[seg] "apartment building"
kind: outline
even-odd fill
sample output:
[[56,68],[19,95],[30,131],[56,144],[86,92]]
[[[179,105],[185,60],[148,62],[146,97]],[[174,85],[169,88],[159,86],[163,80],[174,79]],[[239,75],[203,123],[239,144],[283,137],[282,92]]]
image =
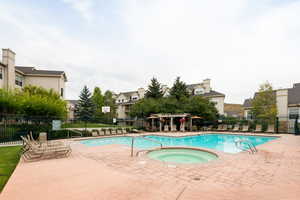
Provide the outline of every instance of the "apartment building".
[[65,84],[68,80],[64,71],[44,70],[39,70],[32,66],[16,66],[15,61],[16,53],[9,49],[2,49],[2,62],[0,59],[0,88],[5,89],[16,89],[21,88],[27,85],[31,85],[38,86],[42,87],[46,89],[52,89],[59,94],[60,94],[63,99],[65,96]]
[[[206,79],[202,82],[197,84],[193,84],[187,85],[187,87],[189,91],[192,95],[197,95],[202,96],[209,99],[210,101],[214,102],[219,114],[223,115],[224,113],[224,103],[225,95],[212,89],[211,86],[211,81],[210,79]],[[116,102],[118,106],[117,111],[118,117],[119,119],[123,119],[130,118],[128,114],[130,111],[131,106],[141,99],[144,98],[146,92],[144,88],[139,88],[137,91],[123,92],[117,95]],[[165,85],[163,85],[162,88],[165,97],[169,95],[169,91],[170,89]]]

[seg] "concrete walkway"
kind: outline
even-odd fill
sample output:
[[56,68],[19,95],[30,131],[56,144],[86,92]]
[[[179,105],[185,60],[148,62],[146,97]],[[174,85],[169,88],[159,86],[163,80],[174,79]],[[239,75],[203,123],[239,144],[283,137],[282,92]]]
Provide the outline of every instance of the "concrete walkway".
[[190,165],[171,165],[149,159],[145,154],[134,158],[130,157],[130,147],[115,145],[88,147],[78,143],[72,145],[73,151],[71,156],[67,158],[47,160],[35,162],[20,162],[5,188],[0,195],[0,200],[61,200],[83,200],[133,200],[137,199],[146,200],[173,200],[177,199],[182,200],[204,199],[209,200],[248,200],[298,200],[300,195],[300,136],[284,135],[281,138],[259,146],[259,152],[253,155],[246,153],[231,154],[221,153],[221,159],[206,164]]

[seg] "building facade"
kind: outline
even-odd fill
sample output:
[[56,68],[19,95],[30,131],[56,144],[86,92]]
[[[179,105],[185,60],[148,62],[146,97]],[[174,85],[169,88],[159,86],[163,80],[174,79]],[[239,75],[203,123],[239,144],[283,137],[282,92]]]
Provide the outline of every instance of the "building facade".
[[[210,101],[214,102],[219,114],[224,115],[224,103],[225,95],[221,93],[211,89],[210,79],[205,79],[202,83],[194,84],[187,85],[188,90],[191,94],[192,95],[197,95],[202,96],[209,99]],[[144,88],[139,88],[137,91],[125,92],[118,94],[116,99],[118,120],[119,119],[128,119],[131,106],[141,99],[144,98],[146,92]],[[162,89],[164,93],[164,97],[167,97],[169,94],[169,90],[170,90],[166,85],[162,85]]]
[[20,89],[25,86],[28,85],[40,86],[46,89],[52,89],[59,94],[63,99],[65,96],[65,84],[67,81],[67,77],[63,71],[43,70],[38,70],[34,67],[16,66],[15,63],[15,54],[12,50],[8,49],[2,49],[2,61],[0,61],[0,88],[5,89]]
[[[300,83],[295,83],[292,88],[280,89],[274,91],[274,92],[276,96],[277,116],[280,123],[285,125],[288,130],[293,130],[294,124],[295,124],[295,120],[297,117],[300,118]],[[253,98],[250,98],[245,100],[243,105],[244,109],[244,118],[248,119],[252,119],[251,111],[252,105],[252,101],[256,94],[255,94]]]

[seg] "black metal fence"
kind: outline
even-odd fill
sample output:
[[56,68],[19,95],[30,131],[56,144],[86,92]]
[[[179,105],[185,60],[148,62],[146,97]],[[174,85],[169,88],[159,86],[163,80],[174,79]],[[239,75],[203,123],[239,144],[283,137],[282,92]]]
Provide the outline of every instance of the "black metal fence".
[[61,120],[63,119],[52,117],[31,117],[19,115],[0,115],[0,143],[12,144],[19,143],[20,143],[20,136],[24,136],[31,132],[34,138],[37,138],[39,133],[42,132],[47,132],[48,134],[48,139],[64,138],[66,137],[68,133],[64,130],[60,130],[56,131],[52,129],[52,124],[53,120]]

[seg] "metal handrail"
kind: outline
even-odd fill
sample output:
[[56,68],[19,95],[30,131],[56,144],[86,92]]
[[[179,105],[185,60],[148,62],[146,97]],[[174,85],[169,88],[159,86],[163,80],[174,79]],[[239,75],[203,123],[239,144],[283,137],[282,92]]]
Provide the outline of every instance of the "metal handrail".
[[[131,148],[131,158],[133,156],[133,152],[134,142],[135,138],[138,138],[139,137],[152,142],[156,143],[160,145],[160,148],[163,148],[163,144],[161,142],[151,139],[143,137],[145,136],[140,136],[134,137],[133,135],[132,139]],[[136,154],[137,157],[139,152],[140,152],[139,150]],[[141,151],[143,151],[142,149]]]
[[242,140],[240,139],[239,141],[235,141],[235,143],[236,147],[242,150],[243,151],[248,151],[248,149],[239,148],[241,147],[237,145],[239,144],[237,143],[241,144],[243,142],[247,145],[252,154],[258,152],[258,151],[254,145],[248,140]]

